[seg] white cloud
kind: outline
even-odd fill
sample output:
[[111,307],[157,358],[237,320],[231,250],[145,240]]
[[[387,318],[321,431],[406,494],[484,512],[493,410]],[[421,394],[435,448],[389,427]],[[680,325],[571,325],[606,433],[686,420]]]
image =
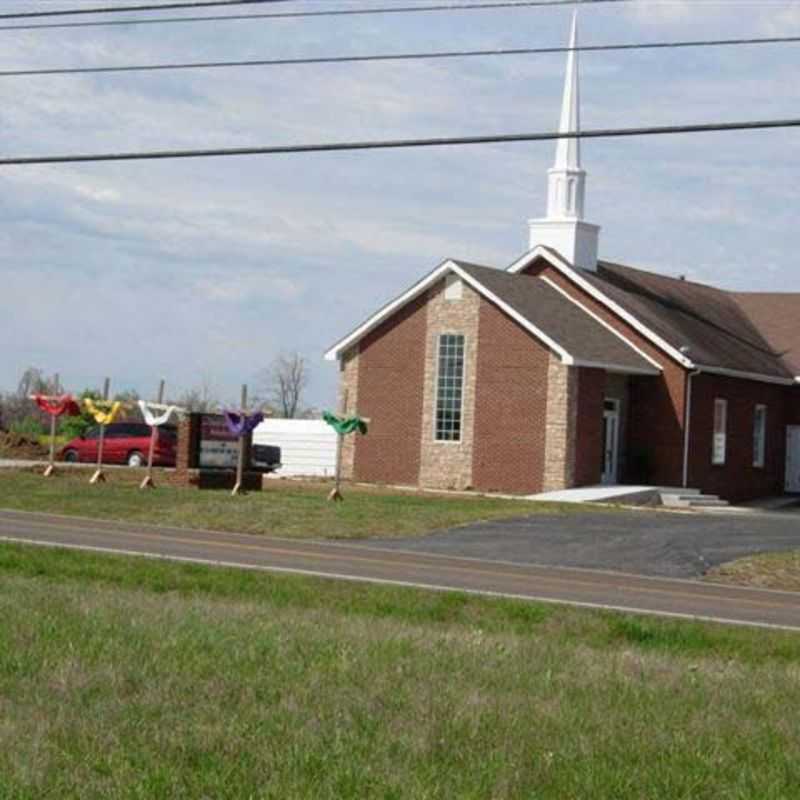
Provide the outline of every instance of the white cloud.
[[[544,210],[545,171],[553,154],[549,143],[403,152],[15,168],[0,170],[0,326],[4,340],[15,341],[14,356],[0,365],[0,385],[10,386],[29,362],[93,383],[113,368],[115,384],[151,386],[162,371],[185,386],[207,373],[226,392],[281,350],[301,349],[313,358],[354,323],[448,255],[494,264],[508,263],[525,247],[527,219]],[[460,134],[551,129],[557,117],[564,58],[556,56],[138,75],[0,80],[0,133],[4,153],[89,151]],[[601,242],[607,256],[742,287],[794,282],[794,164],[798,157],[796,136],[768,132],[585,143],[590,214],[604,225]],[[79,29],[68,36],[40,33],[5,38],[0,61],[5,68],[295,55],[561,44],[567,35],[567,12],[529,9],[308,23],[176,26],[143,30]],[[792,48],[589,54],[582,60],[584,121],[589,127],[789,115],[799,99]],[[600,6],[582,12],[582,39],[597,42],[659,38],[649,29],[668,30],[671,36],[750,35],[753,29],[800,27],[795,9],[744,5],[734,15],[718,4],[643,2],[621,12]],[[317,403],[331,397],[335,372],[318,364]]]

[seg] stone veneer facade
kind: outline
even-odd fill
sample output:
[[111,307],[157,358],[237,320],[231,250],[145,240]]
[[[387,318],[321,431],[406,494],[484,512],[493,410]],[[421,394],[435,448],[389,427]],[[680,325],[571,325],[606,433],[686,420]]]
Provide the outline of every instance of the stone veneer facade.
[[[461,282],[461,297],[448,300],[445,295],[445,281],[440,281],[428,291],[424,386],[423,391],[423,416],[421,438],[419,483],[426,488],[465,489],[472,486],[476,375],[478,346],[480,295],[467,285]],[[437,381],[439,337],[444,334],[457,334],[465,336],[464,369],[460,441],[435,441],[435,418],[437,403]]]
[[[337,407],[340,415],[347,416],[358,411],[358,391],[359,359],[358,344],[344,354],[340,363],[340,377],[338,403]],[[354,476],[355,455],[357,436],[345,436],[342,445],[342,477],[347,480],[352,480]]]
[[[604,371],[565,366],[554,353],[488,300],[462,281],[460,298],[446,299],[443,279],[344,353],[340,363],[339,409],[349,414],[357,412],[372,419],[368,436],[346,437],[341,455],[344,479],[445,489],[472,489],[530,494],[599,482],[599,446],[594,443],[601,430]],[[439,442],[435,440],[439,335],[458,334],[465,336],[465,362],[462,407],[462,436],[459,442]]]
[[563,364],[554,353],[550,353],[545,428],[545,455],[544,460],[543,491],[555,491],[574,485],[575,461],[578,386],[579,374],[577,370]]

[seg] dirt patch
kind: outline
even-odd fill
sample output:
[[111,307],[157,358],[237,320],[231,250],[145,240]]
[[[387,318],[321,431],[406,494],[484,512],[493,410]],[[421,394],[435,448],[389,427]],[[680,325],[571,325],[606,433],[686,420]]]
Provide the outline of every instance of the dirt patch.
[[27,460],[35,460],[47,457],[48,453],[47,448],[42,446],[35,440],[22,435],[8,432],[0,432],[0,458]]
[[800,550],[786,553],[768,553],[740,559],[714,568],[708,572],[706,579],[713,582],[790,591],[800,591]]

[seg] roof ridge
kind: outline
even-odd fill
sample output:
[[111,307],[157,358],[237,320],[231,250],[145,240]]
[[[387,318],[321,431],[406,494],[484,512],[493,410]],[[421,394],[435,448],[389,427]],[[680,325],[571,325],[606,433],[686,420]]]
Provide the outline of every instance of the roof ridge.
[[679,285],[691,285],[728,295],[735,293],[730,290],[721,288],[708,283],[693,280],[682,277],[676,277],[647,269],[644,269],[626,264],[604,260],[598,260],[598,266],[603,267],[619,268],[633,272],[657,278],[675,283]]

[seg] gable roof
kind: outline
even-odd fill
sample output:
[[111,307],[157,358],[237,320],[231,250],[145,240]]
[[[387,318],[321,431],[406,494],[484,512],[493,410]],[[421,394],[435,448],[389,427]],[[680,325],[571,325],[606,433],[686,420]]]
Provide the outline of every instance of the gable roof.
[[513,275],[503,270],[455,261],[484,287],[523,317],[545,331],[571,355],[575,364],[586,366],[600,365],[616,367],[623,371],[642,372],[656,374],[659,370],[656,365],[615,332],[592,316],[556,288],[542,279],[525,275]]
[[[798,374],[782,356],[777,340],[774,345],[758,320],[757,309],[748,314],[732,293],[694,282],[671,278],[607,261],[599,261],[597,272],[574,268],[550,248],[538,247],[525,254],[507,269],[511,272],[518,272],[543,257],[559,271],[627,322],[636,330],[686,368],[791,385]],[[775,334],[782,341],[795,341],[787,320]]]
[[600,261],[596,273],[581,270],[583,277],[635,314],[638,319],[687,356],[698,366],[736,371],[780,379],[792,379],[795,375],[742,308],[733,294],[710,286],[660,275],[609,262]]
[[800,376],[800,293],[737,293],[734,298],[753,323],[764,335],[772,348],[778,352],[795,376]]
[[324,356],[330,360],[335,359],[398,310],[452,271],[486,299],[498,307],[558,355],[564,364],[605,368],[614,371],[643,374],[659,374],[660,367],[635,348],[632,344],[558,290],[541,279],[523,275],[513,275],[502,270],[466,262],[448,260],[389,303],[331,348]]

